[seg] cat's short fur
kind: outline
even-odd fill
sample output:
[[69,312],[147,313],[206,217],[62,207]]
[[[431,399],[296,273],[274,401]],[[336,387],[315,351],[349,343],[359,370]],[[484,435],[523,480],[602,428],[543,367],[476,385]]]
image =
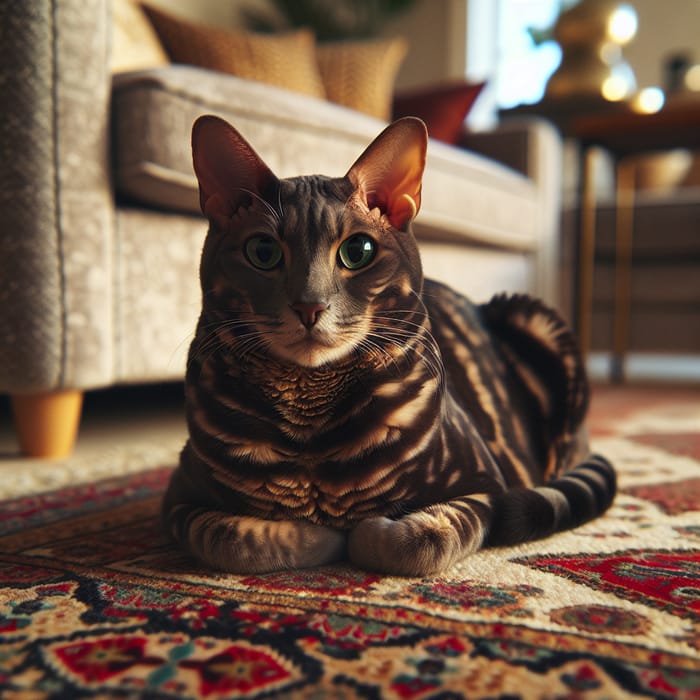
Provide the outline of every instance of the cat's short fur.
[[615,495],[615,472],[604,458],[589,455],[583,424],[588,402],[587,382],[573,336],[554,311],[528,296],[501,296],[479,306],[443,285],[423,278],[419,253],[409,225],[419,209],[428,136],[421,121],[408,118],[388,126],[341,179],[316,176],[279,180],[231,125],[211,116],[200,118],[193,127],[193,153],[203,212],[211,223],[201,259],[202,311],[190,352],[186,386],[189,438],[165,496],[163,513],[167,529],[184,548],[214,568],[240,573],[317,565],[347,557],[361,568],[398,574],[423,575],[441,571],[483,546],[523,542],[580,524],[603,513]]

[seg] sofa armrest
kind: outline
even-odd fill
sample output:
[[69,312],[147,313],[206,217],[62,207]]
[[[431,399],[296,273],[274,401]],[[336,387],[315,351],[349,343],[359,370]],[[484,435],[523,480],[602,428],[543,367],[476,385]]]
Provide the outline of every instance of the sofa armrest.
[[529,175],[528,160],[528,143],[531,133],[528,126],[521,125],[516,129],[504,129],[502,124],[492,131],[472,132],[465,133],[458,144],[466,149],[495,160],[527,176]]
[[548,151],[560,151],[562,147],[558,133],[550,123],[545,120],[533,117],[516,117],[499,122],[492,130],[464,133],[460,141],[460,146],[495,160],[531,178],[536,179],[536,150],[544,146]]
[[4,105],[0,133],[0,330],[0,393],[25,393],[49,391],[61,388],[87,388],[107,383],[112,375],[112,279],[111,264],[113,208],[108,159],[108,140],[110,79],[108,60],[110,5],[108,0],[25,0],[20,3],[0,3],[0,104]]
[[559,281],[562,184],[562,164],[563,144],[558,131],[546,120],[529,117],[518,117],[503,121],[492,131],[465,134],[461,146],[498,161],[524,174],[534,182],[538,192],[540,219],[537,223],[540,234],[540,244],[537,249],[535,288],[540,296],[554,306],[560,306],[560,285]]

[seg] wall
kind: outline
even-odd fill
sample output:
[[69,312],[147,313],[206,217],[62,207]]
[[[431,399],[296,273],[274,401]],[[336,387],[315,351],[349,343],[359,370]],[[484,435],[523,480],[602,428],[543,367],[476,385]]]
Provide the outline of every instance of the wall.
[[638,31],[634,40],[624,51],[625,56],[635,72],[639,87],[656,86],[664,87],[663,63],[673,53],[688,53],[696,63],[700,63],[700,0],[633,0],[633,4],[638,14]]
[[202,22],[227,26],[234,24],[237,16],[236,9],[237,0],[226,1],[222,0],[148,0],[148,3],[178,15]]
[[414,8],[408,13],[399,17],[386,27],[384,34],[390,36],[396,35],[405,37],[409,41],[410,49],[397,79],[397,88],[404,88],[431,84],[448,79],[464,77],[466,58],[466,26],[467,0],[419,0]]

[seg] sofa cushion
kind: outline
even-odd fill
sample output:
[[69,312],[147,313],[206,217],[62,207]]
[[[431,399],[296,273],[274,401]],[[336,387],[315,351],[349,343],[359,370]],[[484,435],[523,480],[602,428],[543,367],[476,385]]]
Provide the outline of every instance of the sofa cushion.
[[330,42],[319,45],[317,49],[318,63],[327,98],[333,102],[384,120],[390,119],[396,76],[408,50],[407,42],[400,38],[371,40]]
[[163,66],[169,64],[169,59],[143,9],[135,0],[114,0],[112,7],[112,43],[110,61],[111,70],[115,73]]
[[406,116],[415,116],[421,118],[426,124],[430,137],[454,145],[458,145],[465,132],[465,120],[471,108],[485,86],[485,82],[453,81],[446,83],[428,87],[413,89],[395,94],[392,113],[394,119]]
[[[198,186],[192,170],[190,139],[192,122],[202,114],[213,113],[233,123],[280,178],[319,172],[331,176],[342,176],[369,143],[385,127],[385,122],[325,101],[259,83],[188,66],[171,66],[159,69],[115,76],[113,95],[113,154],[117,192],[141,203],[170,210],[199,213]],[[538,191],[534,183],[522,175],[476,154],[431,140],[423,187],[422,208],[415,226],[420,235],[447,240],[470,240],[493,245],[535,250],[540,234]]]
[[316,58],[315,38],[311,31],[304,30],[272,35],[257,34],[241,30],[225,29],[187,20],[144,4],[145,9],[172,62],[194,65],[267,83],[321,98],[326,97]]

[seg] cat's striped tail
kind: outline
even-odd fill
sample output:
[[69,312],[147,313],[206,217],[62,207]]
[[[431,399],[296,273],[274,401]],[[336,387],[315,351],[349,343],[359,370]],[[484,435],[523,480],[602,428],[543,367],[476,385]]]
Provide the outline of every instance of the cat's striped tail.
[[557,532],[577,527],[601,515],[611,505],[616,493],[616,475],[613,467],[604,457],[593,455],[565,474],[541,487],[508,490],[494,497],[492,504],[492,517],[485,544],[489,546],[512,545],[546,537]]

